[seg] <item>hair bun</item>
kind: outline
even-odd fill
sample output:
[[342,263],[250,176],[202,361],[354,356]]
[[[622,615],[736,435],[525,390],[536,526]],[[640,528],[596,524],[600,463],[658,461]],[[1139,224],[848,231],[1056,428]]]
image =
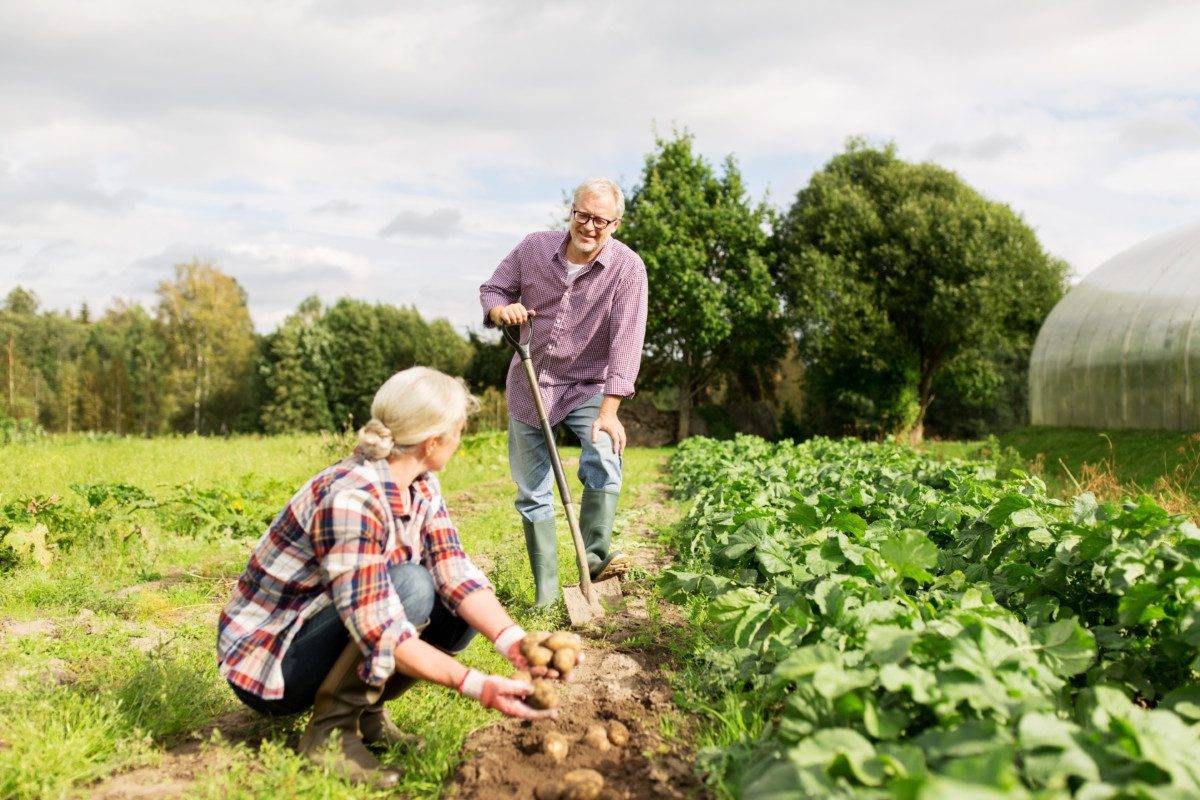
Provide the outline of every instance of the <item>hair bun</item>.
[[394,445],[391,431],[379,419],[371,418],[358,432],[358,438],[359,444],[366,456],[373,460],[385,458],[391,453]]

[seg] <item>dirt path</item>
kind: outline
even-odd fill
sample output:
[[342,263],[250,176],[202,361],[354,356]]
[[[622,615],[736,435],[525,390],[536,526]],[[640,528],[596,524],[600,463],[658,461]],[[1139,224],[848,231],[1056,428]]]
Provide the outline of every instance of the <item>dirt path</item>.
[[[672,521],[673,511],[666,497],[665,485],[644,485],[628,502],[634,508],[617,544],[634,558],[633,579],[624,581],[625,608],[611,613],[602,622],[585,629],[587,661],[575,673],[575,681],[560,688],[560,719],[533,723],[507,719],[473,733],[465,745],[466,758],[447,790],[447,796],[461,800],[491,800],[495,798],[535,798],[537,788],[574,769],[590,767],[607,779],[601,798],[700,797],[705,796],[693,773],[694,756],[689,722],[671,703],[672,691],[663,667],[669,662],[665,642],[683,619],[676,608],[657,600],[648,584],[667,560],[651,538],[656,527]],[[581,740],[589,725],[621,721],[631,733],[628,745],[601,752]],[[564,734],[572,744],[567,757],[560,765],[541,750],[544,736],[553,730]]]

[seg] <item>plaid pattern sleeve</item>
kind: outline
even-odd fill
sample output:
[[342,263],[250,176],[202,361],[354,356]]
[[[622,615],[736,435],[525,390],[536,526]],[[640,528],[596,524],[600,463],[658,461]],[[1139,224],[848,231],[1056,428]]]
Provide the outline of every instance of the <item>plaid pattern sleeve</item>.
[[421,532],[424,565],[432,575],[436,589],[448,609],[456,613],[458,605],[470,594],[481,589],[492,589],[491,585],[480,569],[474,564],[463,550],[458,532],[451,520],[436,477],[428,475],[423,483],[423,491],[427,493],[429,506]]
[[394,670],[394,650],[397,645],[418,632],[407,619],[401,602],[389,577],[387,551],[388,531],[383,521],[389,512],[378,499],[362,489],[349,489],[328,494],[318,507],[310,530],[315,558],[320,562],[335,608],[365,656],[359,675],[370,684],[377,685],[387,680]]

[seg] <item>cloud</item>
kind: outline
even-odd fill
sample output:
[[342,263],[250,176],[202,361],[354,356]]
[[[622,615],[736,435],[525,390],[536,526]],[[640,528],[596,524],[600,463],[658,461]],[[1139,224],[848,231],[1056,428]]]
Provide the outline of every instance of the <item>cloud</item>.
[[1138,152],[1173,150],[1193,150],[1200,149],[1200,124],[1185,112],[1168,112],[1139,117],[1125,124],[1120,130],[1120,142],[1130,148]]
[[[309,292],[413,303],[466,325],[476,323],[475,288],[519,238],[559,214],[560,195],[588,175],[608,174],[628,187],[637,183],[654,134],[685,125],[710,161],[736,154],[751,193],[784,205],[852,134],[896,143],[902,158],[936,158],[987,195],[1021,211],[1050,250],[1083,272],[1139,240],[1200,217],[1200,201],[1188,184],[1200,116],[1195,75],[1200,74],[1200,9],[1189,3],[1135,4],[1114,0],[1023,5],[1017,14],[1001,3],[823,4],[771,0],[745,5],[723,4],[493,0],[399,4],[375,0],[282,4],[265,0],[222,0],[170,7],[126,0],[93,5],[46,1],[0,5],[0,293],[16,275],[43,296],[101,307],[113,296],[149,299],[174,262],[207,253],[244,280],[260,328]],[[46,252],[43,245],[64,240],[75,246]]]
[[379,231],[379,236],[384,238],[410,236],[422,236],[443,239],[462,231],[462,212],[456,208],[438,208],[425,213],[408,210],[399,213]]
[[343,199],[332,199],[310,209],[309,213],[315,214],[346,215],[350,215],[358,212],[362,210],[362,206],[358,203]]
[[982,138],[964,142],[939,142],[929,148],[929,158],[934,160],[962,158],[987,161],[995,160],[1011,154],[1023,148],[1026,143],[1024,137],[997,133]]

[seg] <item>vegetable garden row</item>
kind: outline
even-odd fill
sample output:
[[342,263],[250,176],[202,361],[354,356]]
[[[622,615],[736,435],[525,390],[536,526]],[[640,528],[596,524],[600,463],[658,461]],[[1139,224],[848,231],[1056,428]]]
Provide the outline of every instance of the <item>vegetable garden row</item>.
[[734,441],[687,440],[671,459],[676,493],[694,502],[675,535],[678,563],[660,581],[665,595],[686,604],[697,630],[687,636],[688,702],[707,716],[716,744],[701,755],[720,791],[751,800],[805,796],[860,798],[1200,798],[1200,686],[1195,685],[1200,631],[1200,530],[1144,497],[1114,504],[1084,494],[1066,502],[1049,497],[1040,478],[1019,473],[998,477],[994,466],[980,462],[939,462],[901,446],[818,439],[798,445],[741,437]]

